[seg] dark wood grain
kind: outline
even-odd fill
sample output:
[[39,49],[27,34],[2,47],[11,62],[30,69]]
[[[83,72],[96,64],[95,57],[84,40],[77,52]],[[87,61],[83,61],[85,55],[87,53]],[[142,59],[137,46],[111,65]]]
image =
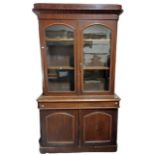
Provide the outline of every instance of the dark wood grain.
[[123,10],[122,9],[121,5],[111,4],[60,4],[52,3],[54,4],[42,3],[36,3],[35,5],[34,3],[34,7],[33,11],[37,13],[38,12],[45,11],[43,12],[48,11],[55,11],[59,12],[63,11],[68,12],[66,11],[73,12],[77,12],[75,13],[79,12],[80,13],[84,11],[89,13],[95,11],[93,12],[106,13],[113,13],[118,14],[122,13]]
[[78,141],[77,137],[78,137],[78,115],[78,111],[72,110],[50,110],[42,110],[41,113],[42,133],[43,137],[41,140],[41,144],[47,146],[61,146],[70,145],[68,146],[76,145]]
[[81,147],[48,147],[40,146],[40,152],[43,153],[61,153],[59,152],[63,153],[67,153],[78,152],[116,152],[117,150],[117,145],[104,145],[102,146],[97,146],[93,147],[91,146],[87,147],[89,146]]
[[116,126],[115,122],[117,121],[116,113],[117,115],[117,109],[109,110],[110,109],[104,110],[100,110],[94,109],[96,110],[80,110],[80,123],[81,137],[82,145],[90,146],[107,145],[112,144],[110,145],[115,145],[116,137],[116,135],[115,130]]
[[120,101],[120,98],[116,95],[76,95],[68,97],[69,96],[56,96],[50,95],[52,96],[46,95],[48,96],[44,95],[42,95],[36,100],[40,103],[41,102],[65,102],[63,103],[68,102],[95,102],[102,101],[100,102],[115,101]]

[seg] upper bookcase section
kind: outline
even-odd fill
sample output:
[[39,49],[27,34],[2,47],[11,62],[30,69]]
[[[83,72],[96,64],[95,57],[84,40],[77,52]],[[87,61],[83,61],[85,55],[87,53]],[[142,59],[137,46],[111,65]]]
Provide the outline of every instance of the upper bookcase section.
[[108,14],[114,14],[119,15],[123,10],[121,5],[109,4],[63,4],[47,3],[35,3],[34,6],[33,10],[38,16],[41,13],[98,13],[103,14],[101,13]]

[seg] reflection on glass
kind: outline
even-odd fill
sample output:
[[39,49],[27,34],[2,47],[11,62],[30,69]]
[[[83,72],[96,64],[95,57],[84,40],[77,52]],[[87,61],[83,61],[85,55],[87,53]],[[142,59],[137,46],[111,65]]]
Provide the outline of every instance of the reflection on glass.
[[48,90],[51,91],[74,91],[74,54],[73,33],[72,29],[66,26],[62,25],[54,25],[49,27],[45,30],[46,40],[46,53],[48,69]]
[[84,65],[89,66],[109,66],[110,64],[110,46],[111,30],[101,25],[93,25],[84,30],[84,48],[83,46],[84,54]]
[[[110,50],[111,44],[110,46],[111,40],[111,30],[102,25],[97,24],[89,27],[84,30],[83,35],[83,39],[84,43],[83,46],[83,50],[84,74],[84,90],[94,91],[105,91],[109,90],[109,76],[110,60],[110,56],[111,48]],[[91,80],[87,80],[88,75],[90,76]],[[106,73],[108,72],[108,77],[104,75],[106,71]],[[92,78],[94,75],[90,75],[92,74],[96,74],[96,77]]]
[[70,70],[49,70],[48,73],[48,81],[49,91],[73,91],[74,89],[74,71]]
[[51,45],[51,43],[47,42],[47,59],[48,65],[49,67],[53,66],[57,66],[61,67],[66,66],[66,67],[69,66],[73,67],[74,65],[74,60],[73,49],[73,45],[61,45],[61,46],[57,44]]
[[49,26],[46,30],[46,37],[49,38],[53,39],[51,38],[56,39],[56,38],[59,39],[66,39],[64,38],[69,39],[73,39],[73,33],[72,29],[66,26],[62,25],[52,25],[54,26]]
[[109,70],[97,70],[89,71],[85,70],[84,73],[84,90],[87,91],[107,91],[109,88]]

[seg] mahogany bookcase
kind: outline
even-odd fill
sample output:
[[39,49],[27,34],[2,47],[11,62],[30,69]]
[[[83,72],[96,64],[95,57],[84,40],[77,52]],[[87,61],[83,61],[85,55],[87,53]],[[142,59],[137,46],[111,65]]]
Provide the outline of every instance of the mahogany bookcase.
[[40,112],[40,130],[41,134],[40,143],[40,153],[65,152],[103,152],[107,151],[112,152],[117,150],[117,116],[120,98],[116,95],[114,90],[115,76],[116,41],[117,29],[117,22],[122,9],[121,5],[85,4],[58,4],[38,3],[34,5],[33,12],[37,15],[39,22],[40,45],[42,62],[43,78],[43,94],[37,99]]

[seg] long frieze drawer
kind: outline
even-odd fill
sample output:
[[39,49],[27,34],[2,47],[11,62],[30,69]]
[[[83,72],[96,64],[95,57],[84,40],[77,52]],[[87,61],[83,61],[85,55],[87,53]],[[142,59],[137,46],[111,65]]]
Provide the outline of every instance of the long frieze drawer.
[[59,102],[61,103],[48,102],[44,102],[38,103],[38,108],[41,109],[91,109],[98,108],[96,109],[114,108],[118,108],[119,106],[119,102],[117,101],[113,102],[115,101],[111,102],[71,102],[65,103]]

